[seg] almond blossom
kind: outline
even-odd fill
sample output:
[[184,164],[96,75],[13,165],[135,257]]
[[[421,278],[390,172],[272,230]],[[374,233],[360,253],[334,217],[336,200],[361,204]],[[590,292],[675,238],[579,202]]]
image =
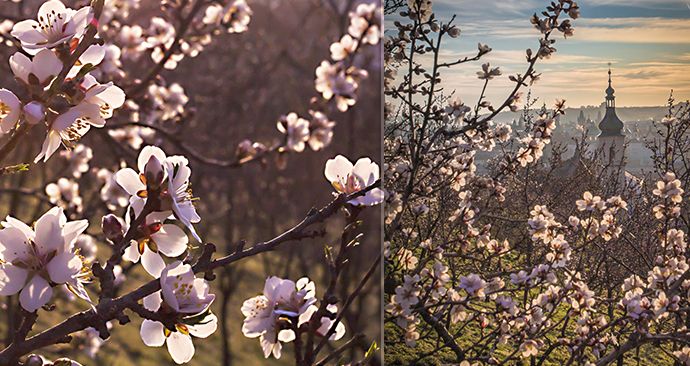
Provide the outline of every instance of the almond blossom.
[[309,121],[299,117],[296,113],[292,112],[280,119],[277,124],[277,129],[282,133],[286,135],[286,148],[291,151],[301,152],[305,149],[305,144],[309,139]]
[[64,284],[77,295],[87,300],[88,296],[84,290],[83,283],[88,274],[83,267],[82,258],[74,251],[74,244],[79,235],[88,228],[88,220],[68,221],[60,207],[54,207],[39,218],[33,228],[10,216],[1,225],[5,228],[0,231],[0,255],[2,260],[0,266],[0,295],[9,296],[18,293],[21,306],[29,312],[34,312],[51,300],[54,286]]
[[431,0],[408,0],[407,3],[408,7],[413,14],[411,16],[420,22],[424,23],[428,21],[433,13]]
[[158,177],[157,185],[164,184],[161,188],[160,195],[162,206],[158,208],[158,212],[163,212],[170,216],[170,210],[176,219],[180,220],[191,232],[194,237],[200,242],[202,241],[194,229],[193,224],[199,222],[200,218],[193,204],[193,198],[189,189],[189,180],[191,173],[187,159],[181,156],[167,156],[160,148],[153,146],[147,146],[142,149],[138,158],[138,164],[139,174],[130,168],[124,168],[114,174],[116,181],[130,196],[130,203],[136,213],[142,210],[148,196],[147,185],[152,183],[152,177]]
[[83,144],[77,144],[73,149],[65,150],[60,153],[60,156],[66,160],[68,164],[68,168],[71,172],[73,177],[78,179],[85,173],[87,173],[89,169],[89,163],[93,157],[93,150],[89,147]]
[[251,20],[252,12],[251,8],[248,6],[245,0],[234,0],[223,6],[219,4],[212,4],[206,9],[203,21],[206,24],[212,24],[227,26],[228,33],[241,33],[246,31]]
[[333,129],[336,123],[330,120],[323,112],[317,111],[308,111],[312,116],[309,127],[310,135],[308,143],[312,150],[317,151],[324,148],[330,144],[333,136]]
[[295,338],[294,331],[285,326],[291,322],[296,321],[296,326],[298,327],[309,320],[314,311],[313,307],[316,302],[314,283],[307,278],[302,278],[296,283],[290,280],[282,279],[274,276],[267,279],[262,295],[245,300],[241,309],[245,319],[241,330],[245,336],[251,338],[259,338],[266,359],[272,355],[276,358],[281,358],[282,343],[292,342]]
[[125,99],[124,92],[112,83],[100,84],[91,75],[86,75],[80,87],[83,93],[83,100],[55,118],[50,127],[41,151],[35,158],[34,163],[42,160],[46,162],[62,144],[70,146],[83,137],[92,127],[101,128],[105,125],[107,119],[112,116],[113,110],[122,106]]
[[0,132],[4,134],[12,130],[19,120],[22,110],[21,103],[14,93],[6,89],[0,89]]
[[363,44],[369,44],[374,45],[378,43],[381,37],[381,30],[380,26],[381,20],[381,10],[377,3],[362,3],[357,5],[354,11],[349,13],[350,21],[348,28],[349,34],[355,39],[360,39]]
[[[321,336],[325,336],[333,326],[336,321],[327,316],[323,316],[321,320],[321,325],[317,330],[317,334]],[[342,322],[338,322],[333,333],[329,338],[329,340],[336,341],[341,339],[345,335],[346,331],[345,326]],[[329,304],[326,308],[328,312],[334,316],[338,313],[338,307],[334,304]],[[311,307],[315,309],[315,306]]]
[[344,59],[354,52],[357,48],[358,44],[357,40],[353,39],[348,33],[342,37],[340,41],[335,43],[331,44],[330,48],[331,54],[331,58],[336,61],[339,61]]
[[[326,179],[328,179],[337,192],[349,195],[360,191],[374,184],[379,179],[379,165],[367,158],[362,158],[357,161],[354,166],[346,157],[339,155],[334,158],[327,161],[324,172]],[[355,198],[348,202],[353,205],[361,205],[370,206],[378,204],[383,201],[383,191],[378,188],[373,188],[363,195]]]
[[152,347],[159,347],[166,344],[169,353],[177,364],[188,363],[196,352],[191,337],[206,338],[215,332],[217,327],[217,317],[208,310],[216,295],[209,294],[209,285],[205,280],[194,276],[191,266],[176,261],[167,266],[163,271],[160,278],[161,290],[144,298],[143,303],[147,310],[174,317],[175,331],[166,328],[163,323],[147,319],[143,320],[140,330],[140,336],[146,345]]
[[58,0],[51,0],[42,4],[38,11],[37,20],[26,20],[16,23],[12,29],[11,35],[17,38],[21,43],[22,47],[30,53],[35,53],[35,50],[54,47],[75,38],[79,38],[85,30],[93,15],[93,9],[87,6],[76,11],[70,8],[66,8],[62,2]]
[[369,75],[366,71],[352,67],[345,69],[344,65],[340,63],[331,64],[327,61],[323,61],[317,68],[315,72],[316,74],[315,89],[320,92],[323,98],[327,100],[335,99],[338,110],[345,112],[348,108],[356,103],[355,94],[361,79],[365,78]]

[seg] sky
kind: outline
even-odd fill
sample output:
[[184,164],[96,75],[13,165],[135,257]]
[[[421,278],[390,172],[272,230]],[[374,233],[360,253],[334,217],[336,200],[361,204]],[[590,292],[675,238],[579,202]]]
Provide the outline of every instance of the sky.
[[[557,52],[551,58],[538,62],[537,71],[542,73],[541,79],[532,89],[532,95],[549,105],[558,98],[566,99],[567,106],[598,105],[603,102],[609,61],[611,65],[617,106],[658,106],[666,104],[671,88],[677,101],[690,99],[690,0],[578,0],[582,16],[573,22],[574,36],[565,39],[561,36],[555,37]],[[547,0],[433,0],[433,9],[439,19],[446,21],[455,13],[456,23],[462,30],[461,38],[449,39],[441,56],[442,60],[450,61],[476,52],[477,41],[487,44],[494,50],[482,60],[502,69],[504,75],[490,84],[488,92],[489,100],[498,105],[507,92],[506,86],[515,85],[507,80],[508,74],[523,73],[526,68],[525,53],[526,48],[538,49],[539,32],[528,22],[531,15],[542,10],[547,4]],[[442,85],[445,90],[456,90],[456,95],[468,103],[475,102],[482,84],[475,75],[482,64],[475,63],[442,71]]]

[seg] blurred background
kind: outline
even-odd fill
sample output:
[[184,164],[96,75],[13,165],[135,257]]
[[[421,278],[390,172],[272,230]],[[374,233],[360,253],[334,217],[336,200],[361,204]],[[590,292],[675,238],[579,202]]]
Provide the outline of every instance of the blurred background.
[[[135,105],[116,111],[104,129],[92,129],[80,143],[92,149],[93,158],[79,178],[73,177],[71,164],[79,163],[77,154],[56,155],[46,164],[31,164],[29,171],[4,177],[0,184],[0,217],[9,214],[30,223],[53,205],[45,187],[63,176],[77,183],[79,191],[64,192],[57,202],[67,208],[72,219],[89,218],[89,232],[97,243],[96,257],[102,262],[111,254],[100,234],[100,218],[110,210],[99,197],[106,179],[100,169],[118,170],[122,161],[133,167],[138,153],[131,140],[141,138],[147,144],[159,145],[168,155],[181,154],[190,158],[194,196],[200,198],[197,207],[203,221],[195,227],[204,240],[218,245],[217,257],[233,251],[240,239],[249,245],[272,238],[300,221],[312,207],[321,208],[332,199],[332,188],[323,175],[325,161],[341,153],[352,160],[366,156],[380,163],[381,147],[381,109],[380,76],[381,60],[378,45],[359,55],[355,63],[371,72],[360,85],[357,104],[344,114],[329,105],[326,114],[337,123],[332,144],[320,151],[285,155],[277,160],[274,153],[268,159],[236,168],[220,167],[211,160],[232,161],[238,144],[245,139],[273,146],[283,137],[276,129],[277,119],[291,111],[309,119],[310,100],[314,97],[314,69],[329,56],[329,46],[348,30],[349,14],[358,1],[310,0],[289,1],[248,0],[253,13],[247,32],[236,34],[220,33],[195,57],[184,57],[175,70],[164,70],[153,83],[169,87],[177,82],[188,99],[173,118],[146,120],[161,131],[139,131],[137,136],[124,136],[112,128],[143,120]],[[258,339],[246,339],[242,334],[241,302],[262,292],[266,277],[273,275],[296,280],[306,275],[316,282],[317,297],[322,295],[328,279],[324,262],[324,245],[335,243],[344,225],[343,214],[325,224],[327,236],[284,245],[277,251],[253,257],[217,271],[212,286],[217,297],[211,309],[220,319],[218,331],[207,340],[195,340],[196,353],[189,365],[292,365],[291,343],[285,346],[282,359],[264,359]],[[95,338],[77,334],[71,343],[42,350],[47,357],[66,355],[86,365],[150,365],[173,364],[166,350],[146,348],[139,336],[139,317],[129,314],[134,324],[113,326],[111,338],[90,357],[86,354],[99,344]],[[380,345],[380,279],[378,275],[366,285],[364,293],[347,312],[345,319],[347,334],[339,344],[360,332],[366,335],[347,359],[361,358],[374,340]],[[357,285],[380,250],[380,206],[364,211],[363,239],[340,281],[341,301]],[[135,9],[130,1],[109,2],[120,14],[128,6],[127,22],[147,28],[153,16],[167,17],[158,1],[141,1]],[[41,313],[33,334],[88,306],[67,297],[55,300],[55,310]],[[43,128],[34,128],[5,164],[30,163],[38,153],[45,133]],[[155,64],[147,54],[138,60],[121,59],[126,76],[113,80],[126,90],[135,78],[142,78]],[[42,1],[3,2],[0,7],[1,20],[33,19]],[[3,298],[0,328],[4,341],[17,316],[17,297]],[[123,263],[126,278],[120,294],[151,279],[140,266]],[[1,85],[22,97],[6,61],[2,61]],[[2,60],[7,60],[16,50],[15,46],[1,46]],[[66,5],[77,8],[85,2],[65,1]],[[82,199],[81,209],[75,202],[74,192]],[[116,206],[114,212],[122,216],[124,208]],[[114,35],[100,32],[107,42]],[[142,99],[152,97],[150,90]]]

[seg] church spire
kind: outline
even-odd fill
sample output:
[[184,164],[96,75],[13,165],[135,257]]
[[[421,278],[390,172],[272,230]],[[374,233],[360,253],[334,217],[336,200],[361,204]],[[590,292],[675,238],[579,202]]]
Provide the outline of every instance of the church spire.
[[609,66],[608,73],[608,85],[610,89],[611,87],[611,82],[612,84],[611,75],[611,64],[609,61],[608,66]]
[[605,115],[599,124],[599,128],[601,131],[601,136],[623,136],[623,122],[618,117],[615,110],[615,97],[614,95],[615,91],[612,86],[611,69],[609,62],[608,77],[608,87],[606,91],[605,103],[606,107],[606,113]]
[[606,107],[607,109],[611,108],[615,108],[615,97],[614,95],[615,91],[612,86],[611,71],[611,64],[609,61],[608,78],[608,87],[606,90]]

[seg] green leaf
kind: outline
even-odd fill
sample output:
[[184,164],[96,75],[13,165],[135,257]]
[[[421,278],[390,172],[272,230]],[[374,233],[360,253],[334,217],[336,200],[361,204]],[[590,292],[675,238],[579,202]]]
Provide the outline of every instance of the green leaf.
[[19,172],[28,171],[30,165],[26,163],[22,163],[17,165],[7,166],[5,167],[0,169],[0,175],[5,175],[14,174]]
[[75,79],[79,80],[81,79],[87,74],[91,71],[95,69],[95,65],[91,64],[92,63],[87,63],[82,66],[75,78]]
[[374,355],[380,348],[375,340],[374,340],[365,354],[365,357],[363,361],[367,361],[373,357]]

